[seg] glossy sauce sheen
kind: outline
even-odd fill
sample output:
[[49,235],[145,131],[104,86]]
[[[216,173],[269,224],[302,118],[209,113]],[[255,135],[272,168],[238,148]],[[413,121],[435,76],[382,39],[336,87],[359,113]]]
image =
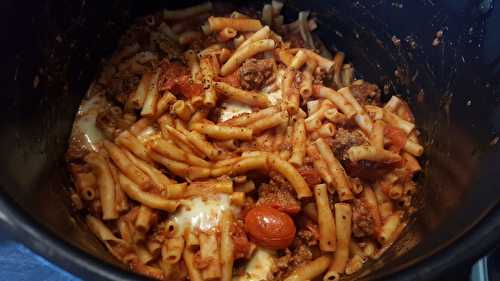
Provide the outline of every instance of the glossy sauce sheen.
[[270,207],[264,206],[260,206],[252,209],[248,212],[245,218],[245,227],[246,231],[255,242],[257,244],[264,247],[272,249],[283,249],[288,247],[293,241],[295,236],[296,230],[294,223],[290,216],[285,213]]

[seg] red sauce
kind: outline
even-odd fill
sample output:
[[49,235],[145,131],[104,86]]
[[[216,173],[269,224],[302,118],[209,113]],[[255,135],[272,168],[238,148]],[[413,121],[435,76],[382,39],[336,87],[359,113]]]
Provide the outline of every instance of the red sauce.
[[407,139],[406,133],[403,131],[397,128],[390,126],[386,126],[384,129],[384,136],[388,139],[391,144],[390,148],[389,149],[397,153],[399,153],[401,149],[405,146]]

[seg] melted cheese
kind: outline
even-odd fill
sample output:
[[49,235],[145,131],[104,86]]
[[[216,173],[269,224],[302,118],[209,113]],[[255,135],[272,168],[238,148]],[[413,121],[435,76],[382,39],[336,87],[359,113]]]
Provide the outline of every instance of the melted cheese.
[[275,262],[273,257],[274,253],[271,251],[260,248],[257,248],[255,252],[250,260],[247,264],[245,270],[245,274],[241,276],[234,277],[232,281],[264,281],[271,280],[272,276],[272,269]]
[[283,80],[284,75],[284,71],[283,70],[279,70],[276,75],[276,79],[274,83],[270,85],[263,88],[262,91],[263,94],[267,95],[272,105],[276,105],[277,104],[281,101],[282,97],[281,84]]
[[193,230],[198,229],[202,231],[207,231],[215,228],[219,223],[220,217],[222,212],[230,208],[235,213],[239,212],[239,209],[230,205],[230,197],[226,194],[218,194],[214,196],[205,198],[197,197],[191,199],[183,200],[182,199],[181,206],[177,212],[173,214],[172,219],[179,226],[179,230],[183,233],[186,228]]
[[[219,120],[221,122],[226,121],[232,118],[245,113],[251,113],[253,112],[251,107],[242,103],[234,101],[226,101],[222,103],[222,109],[220,113]],[[282,97],[281,85],[285,71],[281,70],[276,74],[276,79],[274,83],[263,88],[260,92],[264,95],[267,95],[272,105],[276,105],[281,101]]]
[[89,90],[88,98],[84,99],[80,105],[79,109],[76,116],[71,135],[71,141],[78,144],[80,148],[89,151],[97,151],[97,145],[104,137],[101,131],[96,126],[96,118],[99,113],[100,112],[110,106],[103,92],[93,92],[93,87],[91,86]]
[[230,119],[244,113],[251,113],[252,109],[247,105],[234,101],[227,101],[222,103],[222,109],[218,120],[222,122]]
[[137,137],[142,143],[146,143],[153,139],[160,137],[161,137],[161,134],[157,128],[153,126],[148,126],[141,132],[140,133]]

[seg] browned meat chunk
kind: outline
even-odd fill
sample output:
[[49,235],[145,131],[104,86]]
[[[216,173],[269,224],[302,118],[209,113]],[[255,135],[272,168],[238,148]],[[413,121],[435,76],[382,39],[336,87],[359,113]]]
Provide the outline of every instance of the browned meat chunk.
[[273,59],[249,59],[240,67],[239,72],[241,84],[242,88],[246,90],[258,90],[262,88],[269,80],[273,78],[275,64]]
[[305,180],[309,186],[313,186],[318,184],[321,183],[321,178],[319,173],[313,166],[313,161],[314,160],[309,157],[305,157],[304,161],[304,165],[296,168],[299,173]]
[[311,249],[307,246],[302,244],[292,250],[286,249],[280,257],[276,259],[276,264],[273,270],[274,278],[271,280],[282,280],[294,270],[300,266],[305,264],[313,259],[313,253]]
[[134,91],[137,87],[140,81],[140,76],[128,76],[117,74],[111,80],[108,85],[104,85],[107,89],[106,94],[109,100],[114,100],[121,104],[125,104],[129,94]]
[[301,208],[300,202],[297,199],[296,200],[291,187],[283,178],[278,181],[272,179],[269,184],[264,184],[260,185],[259,190],[259,198],[256,204],[261,205],[268,206],[290,214],[295,214],[299,212]]
[[352,217],[352,232],[354,236],[359,238],[373,235],[374,231],[374,223],[373,218],[370,213],[368,209],[365,205],[364,202],[358,199],[354,199],[354,205]]
[[236,222],[232,224],[231,229],[231,235],[234,245],[234,259],[247,258],[251,255],[252,250],[252,246],[254,246],[248,239],[243,227],[240,222]]
[[319,230],[317,225],[313,224],[307,224],[306,227],[298,231],[297,235],[302,241],[302,242],[308,246],[313,246],[318,245],[319,235]]
[[112,139],[116,136],[118,132],[118,128],[122,118],[122,111],[120,107],[114,106],[99,113],[96,118],[96,127],[99,128],[108,139]]
[[380,96],[381,94],[380,90],[377,85],[365,82],[359,85],[351,85],[350,88],[353,95],[359,103],[363,105],[366,104],[378,104],[380,100]]
[[352,131],[352,132],[342,128],[339,128],[332,142],[332,145],[335,156],[341,161],[344,161],[348,159],[348,157],[346,153],[349,148],[353,146],[361,145],[361,144],[365,143],[365,140],[361,134],[357,131]]

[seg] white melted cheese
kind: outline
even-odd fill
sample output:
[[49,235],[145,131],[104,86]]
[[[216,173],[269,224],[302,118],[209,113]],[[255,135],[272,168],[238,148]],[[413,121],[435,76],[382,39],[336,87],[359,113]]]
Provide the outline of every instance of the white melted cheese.
[[255,252],[250,260],[247,264],[245,270],[245,274],[241,276],[234,277],[232,281],[264,281],[271,280],[272,276],[272,269],[275,262],[273,256],[274,256],[273,252],[262,248],[256,248]]
[[231,208],[235,213],[239,212],[239,209],[230,205],[230,197],[226,194],[219,194],[206,198],[196,197],[190,199],[182,200],[180,208],[173,214],[172,219],[179,226],[179,230],[183,233],[186,228],[193,230],[198,229],[202,231],[208,231],[216,228],[219,223],[222,212]]
[[262,89],[262,93],[268,96],[268,98],[272,105],[276,105],[277,104],[281,101],[282,97],[281,85],[283,80],[284,75],[284,71],[283,70],[279,70],[276,75],[276,79],[274,83],[265,87]]
[[251,107],[242,103],[234,101],[226,101],[222,103],[222,109],[218,120],[222,122],[230,119],[244,113],[251,113],[252,111]]
[[[251,107],[245,104],[239,102],[233,101],[226,101],[222,103],[222,109],[220,113],[219,120],[221,122],[226,121],[232,118],[245,113],[251,113],[253,112]],[[261,91],[262,94],[267,96],[272,105],[276,105],[281,101],[282,97],[281,84],[283,79],[284,71],[280,69],[277,74],[275,82],[263,88]]]
[[80,148],[89,151],[97,151],[97,143],[104,139],[102,132],[96,127],[96,118],[99,113],[100,112],[110,106],[103,92],[93,92],[93,87],[91,86],[88,94],[89,98],[84,99],[80,105],[79,109],[76,116],[71,135],[71,141],[78,144]]
[[141,131],[137,137],[142,143],[146,143],[153,139],[160,137],[161,137],[161,135],[158,129],[159,128],[157,128],[153,126],[148,126],[142,132]]

